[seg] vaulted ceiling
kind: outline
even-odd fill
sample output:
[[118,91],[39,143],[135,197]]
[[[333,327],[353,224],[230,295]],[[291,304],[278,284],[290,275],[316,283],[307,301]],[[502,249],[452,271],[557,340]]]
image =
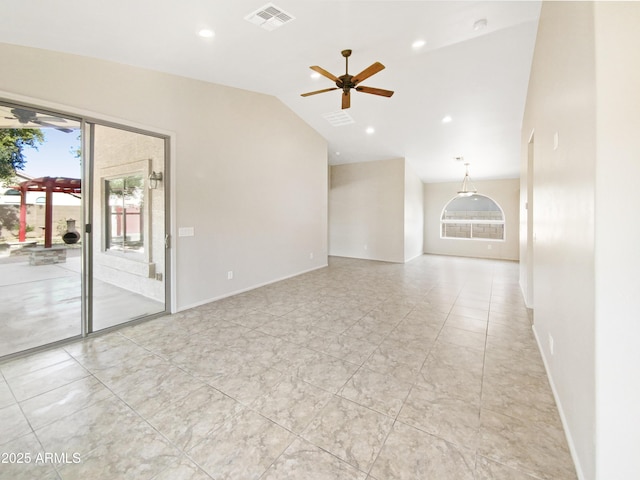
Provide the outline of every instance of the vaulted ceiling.
[[[521,125],[541,2],[513,1],[439,1],[273,0],[272,5],[294,18],[284,23],[274,20],[261,26],[244,18],[267,4],[262,0],[33,0],[5,2],[0,19],[0,42],[60,51],[123,63],[276,96],[328,140],[330,164],[366,161],[405,157],[424,182],[460,180],[464,174],[463,162],[469,162],[472,178],[516,178],[519,174]],[[353,91],[350,109],[341,111],[341,94],[338,90],[303,98],[299,94],[335,86],[327,77],[312,78],[309,67],[315,64],[340,77],[346,65],[340,51],[350,48],[349,73],[355,74],[377,61],[387,67],[361,84],[395,91],[391,99]],[[352,123],[334,127],[326,120],[326,114],[347,112]],[[203,29],[211,29],[215,35],[206,39],[197,34]],[[425,42],[420,48],[412,46],[417,39]],[[282,24],[273,30],[263,28]]]

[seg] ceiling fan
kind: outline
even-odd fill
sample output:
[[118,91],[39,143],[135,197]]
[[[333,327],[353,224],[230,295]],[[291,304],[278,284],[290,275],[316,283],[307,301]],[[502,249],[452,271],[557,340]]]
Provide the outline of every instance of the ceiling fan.
[[348,49],[341,52],[343,57],[345,57],[346,66],[344,75],[337,77],[329,72],[318,66],[310,66],[311,69],[335,82],[336,87],[300,94],[304,97],[335,90],[342,89],[342,109],[350,108],[350,90],[354,89],[359,92],[367,93],[387,97],[392,97],[393,91],[359,85],[360,82],[379,72],[385,68],[381,63],[377,62],[368,67],[357,75],[350,75],[348,72],[348,59],[353,51]]
[[43,127],[48,127],[57,129],[66,133],[70,133],[74,130],[67,128],[49,122],[66,123],[65,119],[59,117],[49,116],[40,116],[35,112],[30,110],[19,108],[14,108],[10,110],[13,117],[5,117],[5,119],[12,120],[18,120],[19,123],[23,125],[27,125],[31,123],[39,125]]

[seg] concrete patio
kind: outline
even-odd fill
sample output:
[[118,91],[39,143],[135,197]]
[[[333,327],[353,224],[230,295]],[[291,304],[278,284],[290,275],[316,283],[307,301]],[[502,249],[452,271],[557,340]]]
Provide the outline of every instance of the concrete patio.
[[[81,249],[71,247],[67,252],[66,262],[48,265],[29,265],[29,256],[23,252],[17,254],[0,256],[0,324],[3,334],[0,340],[0,357],[64,339],[81,335]],[[165,307],[162,303],[94,278],[93,295],[93,314],[94,330],[99,330],[131,320],[163,311]]]

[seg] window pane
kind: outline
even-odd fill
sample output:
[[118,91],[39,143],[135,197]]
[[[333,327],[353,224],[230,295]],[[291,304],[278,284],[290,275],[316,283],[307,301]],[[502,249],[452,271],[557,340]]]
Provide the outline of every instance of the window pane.
[[500,240],[504,239],[504,224],[472,224],[473,238],[491,239],[495,239]]
[[143,182],[143,177],[139,175],[107,180],[106,185],[107,198],[108,202],[106,250],[115,250],[140,253],[144,253],[143,236],[143,224],[142,211],[144,195]]
[[465,223],[467,224],[451,223],[443,224],[443,237],[460,238],[471,238],[471,224]]
[[482,195],[475,194],[468,197],[457,197],[450,201],[443,213],[443,219],[465,219],[469,220],[478,219],[485,219],[504,220],[500,207],[491,199]]
[[500,240],[504,240],[505,229],[503,211],[492,199],[483,195],[475,194],[467,197],[455,197],[447,204],[443,211],[441,220],[442,224],[441,238],[466,238]]

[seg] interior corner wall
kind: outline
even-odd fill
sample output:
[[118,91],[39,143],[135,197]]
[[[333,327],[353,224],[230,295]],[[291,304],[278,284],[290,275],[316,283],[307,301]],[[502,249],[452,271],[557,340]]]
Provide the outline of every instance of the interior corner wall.
[[454,198],[460,187],[460,182],[429,183],[424,185],[424,252],[430,254],[449,255],[482,258],[513,260],[518,260],[519,250],[519,179],[502,179],[496,180],[473,181],[478,193],[487,196],[495,201],[503,210],[505,217],[505,240],[455,239],[441,238],[441,227],[440,223],[442,212],[447,203]]
[[404,245],[405,159],[399,159],[337,165],[331,166],[329,202],[329,255],[404,263]]
[[[591,480],[596,478],[595,417],[596,413],[595,352],[595,300],[594,263],[595,243],[596,103],[593,2],[544,2],[541,11],[522,129],[523,156],[528,149],[530,134],[534,130],[533,172],[527,170],[527,161],[523,158],[521,179],[524,185],[533,174],[533,226],[534,242],[529,251],[533,254],[534,330],[556,398],[578,474],[580,479]],[[608,476],[601,479],[630,478],[622,476]]]
[[404,217],[404,261],[406,262],[423,254],[424,234],[424,195],[423,182],[407,162],[405,162],[405,181],[404,190],[405,194]]
[[[327,142],[275,97],[91,58],[0,43],[1,64],[0,94],[30,98],[34,102],[61,105],[67,113],[89,113],[95,116],[172,134],[174,154],[172,159],[175,189],[172,193],[176,227],[194,227],[194,237],[174,237],[176,305],[172,308],[179,310],[327,265]],[[233,280],[227,280],[227,271],[234,271]]]
[[636,210],[640,200],[638,185],[640,177],[640,73],[640,2],[597,2],[594,6],[596,55],[597,118],[595,278],[596,286],[596,439],[597,445],[596,460],[597,478],[602,480],[640,478],[640,377],[640,282],[638,275],[640,268],[640,250],[638,246],[640,231]]
[[519,282],[525,303],[527,308],[534,309],[533,284],[533,223],[532,225],[534,207],[532,181],[533,177],[529,170],[533,162],[533,158],[535,151],[535,132],[523,132],[521,155],[520,198],[519,231],[519,259],[520,263],[519,274]]

